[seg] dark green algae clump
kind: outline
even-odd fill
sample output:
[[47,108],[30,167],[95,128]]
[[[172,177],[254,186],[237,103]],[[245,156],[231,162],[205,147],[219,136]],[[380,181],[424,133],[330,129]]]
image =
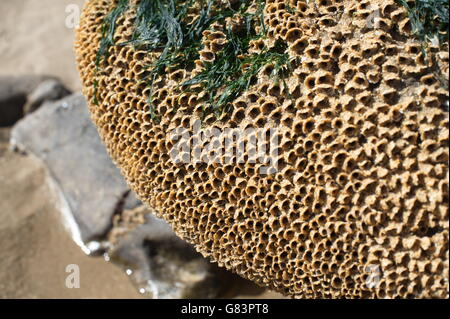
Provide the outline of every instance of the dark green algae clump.
[[[241,28],[227,27],[226,32],[226,43],[217,54],[214,62],[205,62],[205,69],[199,74],[181,84],[184,90],[189,91],[191,87],[200,85],[208,95],[203,106],[203,118],[212,113],[219,117],[222,113],[230,110],[231,102],[256,82],[256,75],[267,65],[272,65],[272,78],[276,81],[283,81],[292,69],[292,62],[286,52],[287,45],[278,40],[271,48],[266,47],[259,53],[249,53],[250,41],[265,38],[267,31],[264,21],[265,0],[252,1],[238,0],[218,8],[212,0],[142,0],[136,6],[135,30],[130,40],[123,43],[114,43],[113,37],[115,32],[117,19],[131,7],[130,0],[119,0],[117,4],[105,18],[102,28],[102,38],[96,61],[98,71],[108,55],[108,49],[112,46],[120,46],[131,45],[140,50],[160,53],[159,57],[150,65],[145,79],[151,89],[156,77],[164,74],[167,69],[193,69],[202,47],[203,32],[211,28],[214,23],[225,24],[225,19],[239,17],[243,22]],[[189,9],[195,5],[200,7],[198,17],[193,21],[188,17]],[[154,121],[159,120],[152,102],[152,94],[150,94],[149,105]],[[95,93],[94,103],[98,104]]]

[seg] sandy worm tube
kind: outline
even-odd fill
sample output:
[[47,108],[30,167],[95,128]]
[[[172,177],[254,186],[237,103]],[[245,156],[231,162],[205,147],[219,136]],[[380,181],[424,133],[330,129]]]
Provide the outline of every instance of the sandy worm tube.
[[[448,94],[442,82],[448,79],[448,52],[429,45],[422,53],[422,45],[412,36],[407,11],[393,0],[322,0],[311,2],[297,0],[237,1],[211,1],[211,12],[226,13],[223,18],[210,22],[196,40],[198,51],[189,53],[181,47],[182,58],[189,56],[193,59],[181,64],[165,64],[161,72],[152,72],[155,61],[161,62],[161,49],[131,43],[135,38],[140,5],[146,1],[91,0],[86,5],[77,34],[76,50],[79,69],[92,117],[112,157],[132,187],[144,202],[158,211],[160,216],[170,222],[178,235],[195,245],[197,250],[215,262],[257,283],[294,297],[403,298],[448,297]],[[249,80],[246,90],[237,90],[219,114],[203,112],[218,101],[210,98],[213,91],[219,95],[236,83],[225,78],[222,88],[208,91],[208,75],[218,76],[211,67],[224,61],[230,38],[236,39],[254,34],[244,46],[241,68],[245,70],[255,65],[251,79],[245,78],[246,72],[236,68],[231,75]],[[180,25],[183,30],[200,19],[208,5],[208,1],[160,1],[164,5],[171,2],[179,9],[187,5],[187,11]],[[244,137],[245,145],[266,147],[265,157],[253,162],[250,146],[240,155],[238,140],[221,143],[231,127],[240,132],[253,128],[253,133]],[[187,147],[174,162],[170,153],[176,143],[169,132],[181,128],[188,133]],[[114,31],[102,57],[98,58],[105,37],[104,28],[113,10],[126,2],[126,6],[116,18]],[[262,133],[266,137],[260,145],[250,143],[262,127],[275,128],[274,134]],[[207,130],[221,132],[216,138],[204,139]],[[277,170],[262,170],[271,158]],[[245,1],[245,12],[235,13]]]

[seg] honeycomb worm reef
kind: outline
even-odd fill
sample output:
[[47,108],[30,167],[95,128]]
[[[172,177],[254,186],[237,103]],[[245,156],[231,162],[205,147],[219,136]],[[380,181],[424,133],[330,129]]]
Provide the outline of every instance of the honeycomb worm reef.
[[[283,50],[276,53],[288,57],[289,72],[283,72],[281,80],[273,78],[274,62],[262,63],[247,88],[235,91],[226,111],[219,114],[203,114],[209,93],[200,82],[185,90],[183,84],[201,74],[219,59],[232,34],[245,27],[245,14],[256,13],[261,1],[247,1],[246,11],[213,22],[203,30],[193,64],[180,69],[167,65],[148,82],[150,68],[162,53],[159,49],[149,51],[130,43],[135,31],[139,0],[131,0],[114,22],[115,27],[103,59],[98,60],[106,18],[123,0],[90,0],[85,6],[75,44],[79,69],[92,117],[110,154],[132,187],[144,202],[158,211],[159,216],[170,222],[177,234],[194,245],[199,252],[221,265],[261,285],[297,298],[448,298],[448,178],[448,93],[443,82],[448,81],[448,51],[432,45],[425,46],[413,36],[407,11],[394,0],[361,1],[357,0],[263,0],[263,21],[254,18],[250,23],[255,35],[265,28],[264,36],[252,37],[247,44],[248,55],[264,54],[279,44]],[[169,154],[174,144],[167,135],[175,128],[192,129],[195,119],[202,119],[204,128],[232,128],[283,127],[278,136],[278,169],[274,174],[259,175],[260,163],[227,163],[221,158],[212,163],[174,163]],[[186,25],[196,23],[208,4],[204,1],[187,1]],[[212,12],[240,2],[215,0],[210,2]]]

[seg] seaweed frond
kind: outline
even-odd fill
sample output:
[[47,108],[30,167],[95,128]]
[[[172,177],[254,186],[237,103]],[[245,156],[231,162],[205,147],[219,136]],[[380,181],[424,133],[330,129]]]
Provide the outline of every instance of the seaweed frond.
[[[256,0],[257,8],[249,14],[249,8],[253,1],[245,0],[238,0],[227,6],[219,8],[213,8],[214,0],[141,0],[137,5],[136,9],[135,28],[130,40],[122,43],[114,43],[114,34],[118,17],[126,11],[129,6],[129,0],[119,0],[118,5],[106,16],[102,30],[102,38],[97,57],[97,69],[100,65],[102,57],[107,57],[109,48],[113,45],[120,46],[132,45],[140,50],[156,53],[157,57],[152,64],[148,66],[148,72],[144,80],[149,84],[150,90],[148,103],[152,117],[155,121],[159,120],[153,104],[153,84],[158,77],[163,75],[170,69],[192,69],[198,59],[202,44],[203,31],[208,30],[214,22],[225,23],[227,18],[238,16],[244,19],[244,28],[236,33],[230,29],[226,30],[227,43],[217,54],[216,60],[212,63],[205,63],[205,69],[198,75],[182,84],[183,88],[187,90],[194,84],[200,84],[209,97],[207,103],[203,108],[204,112],[203,117],[212,112],[218,116],[223,112],[230,109],[231,102],[250,87],[259,71],[266,65],[270,64],[274,66],[273,71],[274,78],[278,81],[282,75],[290,70],[290,64],[285,45],[277,42],[274,47],[266,48],[259,54],[249,54],[249,45],[252,40],[265,37],[267,32],[264,22],[265,0]],[[198,13],[194,20],[190,20],[189,9],[198,5]]]
[[[116,24],[117,20],[128,8],[128,0],[119,0],[117,5],[105,18],[101,30],[102,38],[101,36],[100,46],[96,56],[96,60],[95,62],[96,68],[95,73],[97,74],[99,71],[101,62],[108,57],[109,53],[109,48],[114,45],[114,36],[116,29]],[[98,87],[98,83],[95,79],[94,84],[94,96],[93,103],[98,106],[98,99],[97,95]]]
[[448,0],[415,0],[414,2],[403,0],[396,0],[407,9],[413,31],[422,42],[430,42],[438,40],[441,43],[448,42],[449,12],[449,4]]
[[203,117],[213,112],[218,117],[225,111],[229,110],[230,103],[246,90],[255,82],[257,74],[267,65],[273,65],[271,76],[278,82],[290,69],[290,63],[288,54],[286,52],[286,45],[278,41],[273,48],[265,50],[259,54],[245,55],[248,49],[248,39],[237,36],[228,30],[228,43],[220,53],[215,61],[207,63],[204,71],[199,74],[192,79],[185,82],[183,86],[187,87],[197,84],[201,84],[209,96],[207,103],[204,108]]

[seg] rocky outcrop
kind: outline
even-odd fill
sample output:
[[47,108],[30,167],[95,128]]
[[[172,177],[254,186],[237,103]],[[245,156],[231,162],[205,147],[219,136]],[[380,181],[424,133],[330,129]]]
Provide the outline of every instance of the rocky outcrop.
[[26,105],[24,107],[24,111],[26,115],[36,110],[45,102],[52,101],[56,101],[72,93],[58,80],[54,79],[49,79],[39,84],[36,88],[28,97]]
[[5,76],[0,76],[0,127],[7,127],[13,125],[27,113],[36,110],[44,101],[60,99],[70,93],[58,79],[48,76],[21,76],[17,77]]
[[129,193],[129,189],[119,171],[109,158],[95,128],[90,120],[84,98],[79,94],[75,94],[54,103],[47,103],[32,115],[21,120],[13,129],[11,135],[12,144],[20,149],[33,153],[45,163],[64,195],[78,225],[82,241],[85,243],[102,237],[110,227],[113,214]]

